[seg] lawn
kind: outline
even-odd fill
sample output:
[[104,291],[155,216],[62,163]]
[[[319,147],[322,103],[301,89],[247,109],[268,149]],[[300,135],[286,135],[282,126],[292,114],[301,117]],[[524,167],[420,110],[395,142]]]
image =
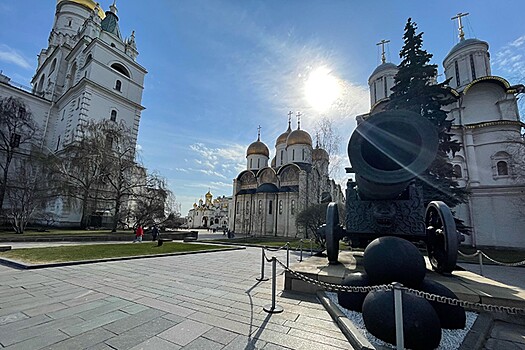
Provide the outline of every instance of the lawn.
[[[525,260],[525,250],[521,250],[506,248],[494,249],[496,248],[478,248],[485,254],[495,260],[499,262],[506,263],[514,263],[521,262]],[[479,263],[479,256],[472,258],[468,257],[464,257],[458,254],[458,262]],[[469,255],[474,254],[478,249],[467,246],[461,245],[459,250],[463,253]],[[495,264],[484,257],[483,258],[483,264]],[[520,266],[525,267],[525,264]]]
[[166,242],[162,246],[158,247],[156,242],[144,242],[142,243],[103,244],[89,245],[61,246],[54,247],[14,249],[4,252],[0,252],[0,258],[6,258],[27,263],[43,263],[73,261],[91,260],[100,259],[123,257],[164,254],[170,253],[199,251],[222,248],[217,245],[198,244],[171,242]]
[[22,234],[17,234],[12,231],[0,230],[0,237],[5,238],[14,237],[12,238],[27,237],[37,237],[60,236],[90,236],[123,235],[133,235],[133,230],[120,230],[116,232],[112,233],[110,229],[100,230],[92,230],[70,229],[51,229],[44,231],[31,230],[27,230]]
[[[246,238],[222,239],[205,241],[209,243],[214,242],[245,244],[259,246],[278,247],[282,247],[288,242],[292,250],[300,247],[300,239],[294,238],[287,240],[283,238],[277,237],[244,237]],[[304,240],[302,245],[304,250],[310,250],[310,240]],[[315,251],[318,247],[314,241],[313,248]]]

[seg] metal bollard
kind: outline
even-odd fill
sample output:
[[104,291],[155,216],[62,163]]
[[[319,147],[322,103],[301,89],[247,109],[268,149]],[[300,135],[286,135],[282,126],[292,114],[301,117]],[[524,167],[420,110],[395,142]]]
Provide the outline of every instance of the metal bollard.
[[272,304],[263,306],[264,311],[268,312],[269,313],[279,313],[284,311],[284,309],[280,306],[275,304],[276,294],[276,261],[277,263],[276,257],[272,257]]
[[265,260],[264,247],[262,247],[262,251],[261,268],[261,277],[256,279],[258,281],[268,281],[268,278],[265,277],[264,270]]
[[300,243],[300,257],[298,261],[301,262],[302,262],[303,258],[303,241],[301,238]]
[[287,255],[287,260],[286,267],[289,268],[290,254],[290,243],[288,242],[286,243]]
[[483,276],[483,256],[482,252],[478,250],[477,252],[479,256],[479,263],[480,271],[480,275]]
[[313,256],[313,242],[311,238],[310,241],[310,255]]
[[396,334],[396,348],[399,350],[404,350],[403,322],[402,303],[402,284],[397,282],[392,283],[394,296],[394,310],[395,314]]

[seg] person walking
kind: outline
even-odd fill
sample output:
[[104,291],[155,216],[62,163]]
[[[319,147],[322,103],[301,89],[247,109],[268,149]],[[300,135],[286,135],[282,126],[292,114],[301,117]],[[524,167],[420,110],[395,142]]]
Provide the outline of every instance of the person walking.
[[144,234],[144,233],[143,229],[141,225],[138,225],[136,229],[135,238],[134,243],[137,242],[142,242],[142,238]]
[[155,224],[152,229],[152,240],[155,241],[158,239],[159,235],[159,230]]

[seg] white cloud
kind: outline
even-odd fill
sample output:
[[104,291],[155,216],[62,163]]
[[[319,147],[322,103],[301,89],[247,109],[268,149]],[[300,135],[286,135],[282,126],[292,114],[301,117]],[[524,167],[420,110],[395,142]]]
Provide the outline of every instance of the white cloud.
[[498,75],[498,70],[500,75],[508,76],[511,81],[524,83],[525,79],[525,35],[523,35],[513,41],[505,45],[493,56],[492,63],[494,70],[495,70],[494,75]]
[[187,172],[199,172],[206,175],[224,180],[229,180],[235,176],[240,171],[244,168],[245,146],[237,144],[230,145],[227,147],[212,147],[208,146],[203,143],[196,143],[189,146],[189,148],[198,156],[194,160],[195,168],[186,168]]
[[33,68],[25,58],[18,52],[14,49],[4,44],[0,44],[0,61],[4,61],[5,62],[14,64],[25,69],[33,69]]

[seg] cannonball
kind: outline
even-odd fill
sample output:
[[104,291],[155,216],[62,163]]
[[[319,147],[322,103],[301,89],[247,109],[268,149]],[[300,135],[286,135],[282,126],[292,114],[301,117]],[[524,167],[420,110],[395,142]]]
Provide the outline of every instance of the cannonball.
[[[449,329],[464,329],[466,322],[466,314],[464,308],[460,306],[456,306],[438,302],[436,301],[429,301],[439,317],[442,328]],[[454,299],[458,299],[454,292],[453,292],[445,286],[432,280],[424,279],[418,290],[428,293]]]
[[[341,291],[337,293],[338,297],[338,303],[343,307],[349,310],[354,311],[361,312],[363,302],[368,292],[360,293],[362,292],[341,292]],[[368,276],[362,272],[357,272],[349,275],[343,280],[341,284],[345,286],[369,286]]]
[[406,286],[414,288],[420,285],[426,274],[426,267],[424,259],[422,255],[414,244],[402,238],[386,236],[374,240],[365,248],[363,260],[364,268],[369,278],[371,283],[378,285],[383,284],[388,284],[392,282],[398,282]]
[[[439,318],[430,303],[425,299],[406,292],[402,292],[402,306],[403,324],[404,344],[406,348],[415,349],[434,349],[439,346],[441,339],[441,330]],[[377,338],[389,343],[396,345],[396,332],[393,291],[377,290],[368,293],[364,300],[362,316],[367,330]]]

